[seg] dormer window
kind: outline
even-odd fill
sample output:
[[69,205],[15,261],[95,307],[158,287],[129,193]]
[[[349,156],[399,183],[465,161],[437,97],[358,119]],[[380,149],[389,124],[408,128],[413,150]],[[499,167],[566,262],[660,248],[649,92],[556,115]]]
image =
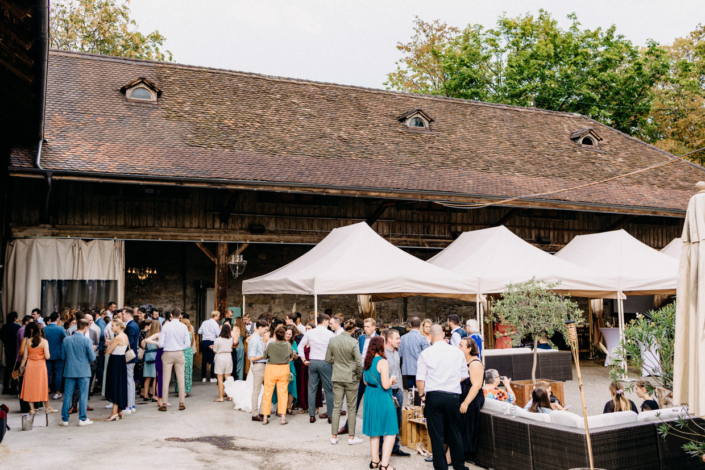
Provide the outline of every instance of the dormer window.
[[158,98],[161,94],[161,90],[153,83],[145,78],[141,77],[121,87],[120,91],[125,94],[127,101],[154,103],[158,102]]
[[599,143],[602,139],[594,130],[593,128],[585,128],[573,132],[569,138],[581,146],[586,148],[595,149],[599,148]]
[[420,108],[415,108],[399,116],[397,120],[405,125],[409,130],[424,131],[430,131],[430,124],[434,120]]

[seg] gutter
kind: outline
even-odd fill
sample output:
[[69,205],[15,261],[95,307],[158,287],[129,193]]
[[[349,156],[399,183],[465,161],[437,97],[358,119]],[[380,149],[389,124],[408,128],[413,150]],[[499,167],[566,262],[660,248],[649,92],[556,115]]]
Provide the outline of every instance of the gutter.
[[[49,40],[49,0],[36,0],[35,7],[35,13],[37,33],[37,41],[35,46],[39,52],[37,55],[37,68],[36,72],[39,79],[37,83],[37,103],[36,116],[39,126],[37,138],[43,141],[44,137],[45,111],[46,107],[48,72]],[[38,153],[38,157],[40,156],[41,148],[41,143]]]
[[[345,192],[370,192],[387,194],[383,198],[395,200],[410,200],[454,203],[443,198],[451,197],[474,198],[492,201],[504,201],[506,196],[494,196],[475,194],[399,189],[386,189],[366,187],[339,186],[319,184],[246,180],[235,180],[187,177],[147,176],[121,173],[87,172],[16,167],[9,170],[10,176],[31,177],[31,175],[44,176],[48,173],[53,173],[54,178],[104,182],[123,182],[134,184],[169,184],[177,186],[204,187],[219,187],[244,189],[260,185],[269,187],[262,191],[297,192],[305,193],[309,190],[327,190],[329,195],[339,195],[351,197],[361,197],[355,194],[341,194]],[[569,205],[585,207],[583,209],[569,208],[561,209],[585,212],[609,212],[614,214],[654,216],[680,218],[685,216],[686,211],[677,209],[645,208],[641,206],[619,206],[595,203],[575,203],[559,200],[525,198],[521,200],[530,203]],[[508,204],[501,207],[514,208],[541,208],[541,206]],[[424,195],[426,199],[387,196],[394,193],[401,195],[417,196]],[[300,191],[292,191],[287,188],[296,188]]]

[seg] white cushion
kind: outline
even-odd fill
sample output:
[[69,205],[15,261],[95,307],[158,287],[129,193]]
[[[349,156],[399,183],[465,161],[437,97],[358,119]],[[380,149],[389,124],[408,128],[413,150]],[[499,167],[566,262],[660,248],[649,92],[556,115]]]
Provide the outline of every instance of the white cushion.
[[680,416],[685,418],[689,418],[688,413],[684,409],[677,407],[670,408],[655,410],[651,410],[640,413],[637,420],[640,422],[667,420],[674,419]]
[[527,411],[521,408],[517,407],[516,412],[516,416],[519,417],[541,422],[550,423],[551,419],[550,417],[552,413],[535,413]]
[[485,356],[499,356],[508,355],[523,354],[532,353],[532,350],[529,348],[507,348],[505,349],[484,349],[482,353],[484,357]]
[[504,402],[499,401],[494,399],[486,398],[484,402],[483,409],[487,409],[493,411],[500,412],[500,413],[504,412],[504,408],[507,404]]
[[588,418],[588,424],[591,430],[594,428],[598,428],[608,426],[631,423],[636,422],[638,417],[637,413],[630,411],[619,411],[621,412],[608,413],[600,415],[590,416]]
[[558,410],[552,412],[548,415],[551,423],[575,428],[580,428],[584,429],[584,419],[581,417],[571,412],[567,411],[562,411]]

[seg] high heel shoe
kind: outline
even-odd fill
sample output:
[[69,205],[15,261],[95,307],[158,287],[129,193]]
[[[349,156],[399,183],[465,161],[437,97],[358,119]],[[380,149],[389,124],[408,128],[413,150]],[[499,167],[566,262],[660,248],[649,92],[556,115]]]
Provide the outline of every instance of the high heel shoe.
[[34,410],[30,410],[29,412],[30,413],[28,414],[33,416],[37,414],[37,410],[35,408]]
[[58,410],[51,408],[47,408],[49,409],[45,409],[45,414],[49,415],[48,414],[56,413],[60,410]]
[[116,421],[122,418],[121,417],[119,414],[115,414],[104,420],[106,422]]

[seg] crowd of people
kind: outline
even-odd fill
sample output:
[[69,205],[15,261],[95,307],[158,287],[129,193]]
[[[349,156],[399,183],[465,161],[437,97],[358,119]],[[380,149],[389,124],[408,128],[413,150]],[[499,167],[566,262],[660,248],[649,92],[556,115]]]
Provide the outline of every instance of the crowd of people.
[[[217,383],[217,402],[234,402],[235,408],[251,410],[253,422],[271,423],[273,407],[281,425],[287,425],[287,417],[307,413],[311,424],[322,418],[331,426],[331,445],[339,444],[339,436],[348,435],[348,445],[362,444],[356,425],[357,412],[364,396],[361,433],[369,437],[371,455],[370,468],[390,469],[390,458],[409,456],[400,448],[399,433],[403,405],[422,405],[433,450],[441,449],[428,458],[436,469],[465,469],[465,462],[473,460],[479,432],[479,413],[486,399],[516,403],[510,380],[493,369],[485,369],[481,358],[483,343],[476,320],[469,320],[463,327],[457,315],[448,315],[449,335],[441,325],[415,317],[409,320],[407,328],[379,329],[375,319],[347,320],[329,310],[317,316],[316,323],[302,324],[300,313],[288,313],[283,320],[263,313],[255,322],[248,315],[236,318],[230,310],[222,314],[216,310],[199,326],[202,381]],[[185,400],[192,392],[194,354],[199,350],[189,317],[176,308],[162,316],[157,310],[120,308],[112,301],[106,310],[55,311],[45,319],[38,308],[20,320],[13,311],[0,331],[6,357],[16,357],[15,366],[5,369],[4,393],[18,394],[22,411],[35,415],[42,406],[47,414],[60,411],[51,407],[50,398],[63,400],[60,425],[68,426],[70,414],[78,413],[79,427],[93,424],[87,417],[90,396],[98,391],[108,402],[109,415],[104,420],[112,423],[135,411],[136,393],[144,402],[154,402],[161,413],[170,409],[169,390],[174,372],[179,410],[185,410]],[[538,414],[567,409],[553,394],[549,382],[538,381],[524,409]],[[639,409],[626,398],[619,382],[610,385],[611,399],[605,406],[604,413]],[[646,381],[636,384],[637,395],[644,400],[641,411],[659,408],[649,394]],[[341,417],[349,418],[341,427]]]

